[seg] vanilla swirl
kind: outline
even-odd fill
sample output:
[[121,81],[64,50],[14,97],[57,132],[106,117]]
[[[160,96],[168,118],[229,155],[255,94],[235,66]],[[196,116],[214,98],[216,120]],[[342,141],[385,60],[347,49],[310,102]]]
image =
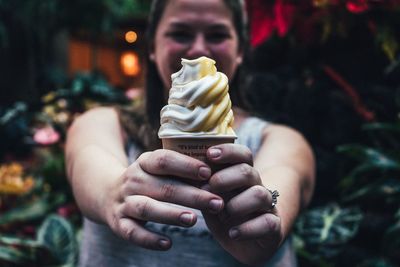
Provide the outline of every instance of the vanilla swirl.
[[233,122],[233,113],[231,109],[231,101],[228,92],[229,88],[228,79],[225,74],[218,72],[215,66],[215,61],[206,57],[202,57],[192,60],[182,59],[182,69],[171,75],[172,81],[172,87],[169,93],[168,105],[164,106],[161,111],[161,126],[159,132],[159,138],[166,137],[188,135],[193,136],[214,135],[235,136],[232,126]]

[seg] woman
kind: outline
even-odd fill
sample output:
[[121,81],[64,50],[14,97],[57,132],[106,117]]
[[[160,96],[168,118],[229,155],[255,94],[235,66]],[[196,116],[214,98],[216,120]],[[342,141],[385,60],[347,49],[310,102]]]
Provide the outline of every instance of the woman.
[[[127,127],[126,116],[112,108],[100,108],[89,111],[76,120],[69,130],[66,149],[68,175],[77,202],[85,217],[83,242],[80,262],[81,266],[242,266],[244,265],[293,266],[295,262],[292,250],[286,241],[297,214],[310,202],[314,184],[314,159],[310,148],[300,134],[286,127],[270,124],[250,116],[239,108],[234,109],[236,131],[239,144],[224,144],[209,148],[207,155],[209,162],[220,165],[221,169],[213,174],[207,164],[173,151],[159,149],[159,142],[155,135],[159,125],[159,111],[165,103],[171,83],[170,75],[180,68],[180,58],[193,59],[203,55],[212,58],[217,62],[217,69],[226,74],[231,82],[230,92],[234,105],[240,105],[239,85],[240,67],[245,55],[246,41],[244,8],[239,0],[160,0],[153,3],[148,32],[149,44],[149,65],[146,89],[146,113],[144,117],[134,115],[131,120],[134,127]],[[193,185],[200,181],[207,184],[200,188]],[[278,204],[276,197],[272,190],[277,190],[280,194]]]

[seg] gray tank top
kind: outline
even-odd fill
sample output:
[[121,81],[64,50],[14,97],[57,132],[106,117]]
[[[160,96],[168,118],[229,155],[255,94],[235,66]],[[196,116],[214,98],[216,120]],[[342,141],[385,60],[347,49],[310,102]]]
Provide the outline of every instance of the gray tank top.
[[[172,240],[173,245],[171,249],[163,252],[150,250],[139,247],[118,237],[105,225],[98,224],[93,222],[88,219],[84,218],[83,235],[81,244],[79,266],[84,267],[178,267],[183,266],[198,267],[241,267],[245,266],[236,260],[227,252],[214,240],[207,227],[201,212],[197,210],[192,210],[197,214],[198,220],[194,227],[188,228],[160,224],[149,222],[145,225],[149,230],[159,232],[169,236]],[[254,117],[250,117],[245,120],[236,131],[238,137],[236,143],[242,144],[248,146],[255,156],[259,148],[262,140],[262,130],[269,124],[264,121]],[[289,237],[283,244],[271,260],[267,262],[264,266],[273,267],[284,266],[286,267],[297,266],[295,254],[291,244],[291,240]],[[140,152],[134,144],[128,146],[128,155],[131,163],[137,158]]]

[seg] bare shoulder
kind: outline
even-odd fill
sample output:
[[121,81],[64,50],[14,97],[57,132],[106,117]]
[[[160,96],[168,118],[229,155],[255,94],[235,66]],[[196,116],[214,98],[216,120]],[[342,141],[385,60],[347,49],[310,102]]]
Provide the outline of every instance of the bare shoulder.
[[95,147],[100,148],[120,157],[122,160],[124,149],[125,135],[119,122],[118,113],[114,108],[108,107],[98,107],[87,111],[77,117],[71,126],[68,130],[66,148],[67,155],[71,154],[71,152],[77,153],[88,147]]
[[78,116],[74,121],[68,130],[69,134],[79,132],[84,132],[86,135],[100,133],[115,132],[116,130],[120,131],[120,125],[117,111],[111,107],[96,107],[85,112]]
[[289,166],[292,166],[307,173],[311,176],[315,165],[314,154],[310,145],[304,136],[299,131],[287,126],[276,124],[272,124],[268,127],[265,127],[263,134],[263,141],[258,156],[264,160],[268,158],[267,162],[278,165],[283,163]]
[[68,131],[68,139],[78,139],[86,140],[90,142],[100,139],[101,140],[107,137],[112,138],[124,139],[124,134],[120,125],[117,111],[111,107],[98,107],[89,110],[80,115],[76,118],[71,126]]
[[274,140],[278,139],[292,142],[296,142],[307,143],[307,142],[302,134],[298,131],[291,127],[279,124],[270,124],[269,126],[264,128],[263,133],[263,137],[264,141],[267,141],[272,139]]
[[108,121],[111,122],[118,120],[118,115],[115,109],[111,107],[96,107],[85,112],[80,115],[74,120],[74,124],[90,123],[90,124],[98,122],[103,122],[103,123]]

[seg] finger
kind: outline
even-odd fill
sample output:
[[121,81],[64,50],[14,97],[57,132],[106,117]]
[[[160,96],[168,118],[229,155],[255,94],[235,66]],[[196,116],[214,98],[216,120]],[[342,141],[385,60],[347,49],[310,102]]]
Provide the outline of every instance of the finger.
[[211,170],[208,165],[201,161],[177,152],[163,149],[160,149],[153,152],[144,153],[139,157],[137,161],[142,169],[146,172],[151,174],[160,175],[167,175],[190,179],[203,181],[208,179],[211,175]]
[[131,179],[129,182],[124,183],[122,190],[122,196],[133,195],[139,195],[146,196],[161,201],[176,204],[201,210],[206,210],[213,213],[216,213],[223,209],[224,204],[221,197],[205,190],[200,189],[196,187],[175,179],[171,179],[150,175],[144,172],[139,169]]
[[248,147],[242,145],[234,144],[223,144],[211,147],[207,151],[207,157],[210,162],[214,163],[223,164],[227,164],[246,163],[252,166],[253,164],[253,157],[252,153]]
[[236,196],[226,203],[226,211],[225,220],[229,220],[230,218],[241,217],[254,213],[263,213],[268,211],[271,209],[272,197],[270,192],[264,187],[259,185],[255,185]]
[[269,213],[265,213],[253,219],[234,227],[229,230],[229,236],[233,239],[237,240],[241,240],[256,239],[268,236],[272,238],[279,238],[281,229],[281,222],[279,217],[273,214]]
[[122,213],[126,216],[145,221],[151,221],[153,222],[171,225],[177,225],[187,227],[193,226],[196,223],[197,219],[196,215],[190,211],[186,211],[181,208],[155,200],[145,196],[136,195],[134,196],[129,196],[125,198],[126,205],[123,206]]
[[254,185],[261,184],[261,179],[259,173],[253,167],[246,163],[241,163],[228,167],[217,172],[213,174],[209,180],[209,184],[211,192],[228,192],[237,189],[245,188],[250,187]]
[[160,235],[147,230],[142,226],[138,223],[131,219],[127,218],[120,219],[118,232],[123,239],[130,241],[141,247],[156,250],[168,250],[171,246],[171,241],[165,236]]

